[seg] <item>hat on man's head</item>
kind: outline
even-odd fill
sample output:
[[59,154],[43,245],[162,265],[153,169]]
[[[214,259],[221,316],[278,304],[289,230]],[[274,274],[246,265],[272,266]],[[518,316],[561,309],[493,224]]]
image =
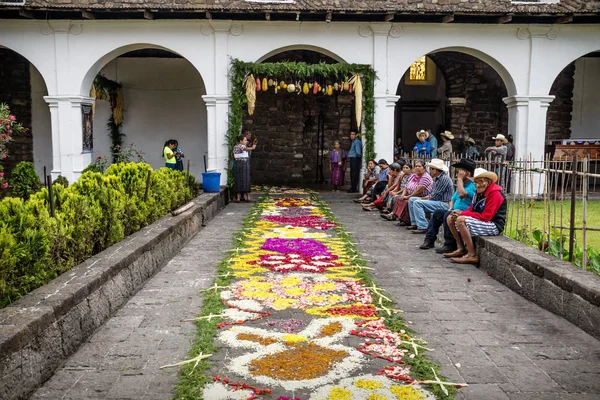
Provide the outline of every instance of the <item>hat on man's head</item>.
[[466,143],[467,142],[474,144],[476,143],[474,139],[473,138],[470,138],[466,139]]
[[440,136],[444,136],[449,139],[451,140],[455,138],[453,134],[449,131],[444,131],[444,132],[440,134]]
[[461,159],[458,163],[452,164],[452,167],[457,168],[463,169],[471,172],[472,176],[473,175],[476,168],[476,164],[473,160],[466,158],[461,158]]
[[418,138],[422,135],[424,135],[426,139],[429,137],[429,133],[428,132],[424,130],[421,130],[417,132],[416,133],[417,138]]
[[433,159],[425,166],[432,168],[442,171],[446,172],[448,171],[448,167],[445,164],[443,160],[439,159]]
[[482,168],[476,168],[474,172],[474,180],[485,178],[490,179],[493,183],[497,183],[498,177],[496,173],[488,171]]
[[499,140],[503,142],[503,143],[507,143],[508,141],[505,136],[501,134],[497,134],[495,138],[494,136],[492,139],[497,140]]
[[388,165],[387,161],[384,159],[380,159],[378,162],[378,164],[384,164]]

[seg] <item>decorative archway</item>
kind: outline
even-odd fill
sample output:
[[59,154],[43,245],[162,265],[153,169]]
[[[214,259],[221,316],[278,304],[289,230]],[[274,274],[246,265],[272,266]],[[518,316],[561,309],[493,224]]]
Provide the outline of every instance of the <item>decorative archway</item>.
[[[207,92],[204,81],[196,66],[178,53],[160,46],[137,44],[116,49],[99,59],[88,71],[81,85],[90,84],[90,87],[82,86],[81,91],[87,95],[90,91],[92,74],[97,71],[93,81],[95,92],[122,92],[122,96],[94,96],[107,102],[97,101],[94,122],[94,139],[93,154],[95,158],[115,153],[113,148],[116,144],[126,147],[134,142],[136,150],[142,151],[147,162],[156,168],[164,166],[164,161],[160,155],[165,140],[177,139],[186,156],[184,161],[191,160],[190,171],[197,175],[204,171],[203,158],[207,153],[207,142],[208,120],[206,107],[202,98]],[[108,120],[111,142],[104,132],[104,126]],[[123,115],[122,129],[118,126],[117,115]],[[117,102],[122,111],[115,114]]]
[[275,49],[262,56],[256,60],[256,63],[262,63],[276,55],[284,52],[302,50],[306,50],[311,51],[322,54],[334,60],[339,63],[344,63],[346,62],[343,58],[331,51],[322,47],[304,44],[296,44],[294,45],[286,46]]
[[[309,64],[300,62],[248,63],[233,59],[231,78],[231,112],[229,116],[229,128],[228,133],[229,145],[231,149],[237,142],[237,138],[241,131],[247,114],[252,115],[254,111],[254,100],[260,101],[254,97],[256,92],[266,92],[281,96],[331,96],[344,91],[352,93],[351,85],[361,89],[353,92],[356,99],[360,99],[355,105],[357,126],[364,125],[363,134],[366,142],[365,157],[372,157],[374,150],[373,136],[374,132],[374,101],[373,97],[375,73],[369,65],[361,65],[340,63],[326,64]],[[304,130],[300,128],[291,130],[301,136]],[[302,165],[299,171],[294,172],[302,177]],[[229,177],[229,184],[234,181],[230,172]],[[303,153],[298,153],[298,158],[304,158]],[[293,140],[289,134],[286,140]],[[364,107],[361,105],[364,94]],[[286,137],[282,135],[281,140],[285,141]],[[290,92],[282,95],[282,91]]]

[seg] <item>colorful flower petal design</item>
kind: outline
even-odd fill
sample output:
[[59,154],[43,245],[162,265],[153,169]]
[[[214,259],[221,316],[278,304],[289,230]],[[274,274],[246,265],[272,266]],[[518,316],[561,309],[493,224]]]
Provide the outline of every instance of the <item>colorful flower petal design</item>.
[[327,385],[318,389],[311,395],[310,400],[366,400],[370,399],[379,400],[387,399],[394,400],[433,400],[436,398],[428,392],[423,390],[419,385],[400,385],[393,381],[385,377],[376,375],[366,374],[364,375],[342,379],[337,385]]
[[244,348],[252,351],[234,359],[226,366],[230,371],[243,377],[251,378],[263,385],[280,386],[289,391],[305,388],[316,388],[345,376],[360,368],[365,361],[364,355],[353,348],[343,344],[349,333],[355,326],[351,320],[336,318],[313,319],[308,326],[297,334],[282,333],[260,328],[244,327],[234,327],[220,333],[219,340],[232,348]]

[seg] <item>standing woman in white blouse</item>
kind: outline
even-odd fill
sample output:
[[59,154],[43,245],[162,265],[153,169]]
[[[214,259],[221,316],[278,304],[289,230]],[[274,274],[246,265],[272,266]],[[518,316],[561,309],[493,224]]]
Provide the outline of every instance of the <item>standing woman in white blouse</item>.
[[248,147],[248,140],[244,134],[238,137],[238,144],[234,146],[233,150],[234,160],[234,182],[236,193],[236,198],[235,202],[238,203],[241,201],[241,195],[246,193],[246,202],[251,202],[250,196],[251,186],[249,156],[248,151],[255,150],[257,141],[256,138],[252,147]]

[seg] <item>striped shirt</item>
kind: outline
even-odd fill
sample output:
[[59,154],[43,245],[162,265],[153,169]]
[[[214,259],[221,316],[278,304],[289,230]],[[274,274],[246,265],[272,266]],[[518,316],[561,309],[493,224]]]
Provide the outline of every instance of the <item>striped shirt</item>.
[[442,172],[438,177],[434,179],[432,191],[431,190],[430,200],[434,201],[449,202],[453,195],[454,190],[452,180],[446,172]]
[[412,174],[409,179],[405,186],[406,194],[410,196],[416,190],[418,186],[424,186],[424,190],[420,195],[420,197],[428,196],[432,189],[433,180],[430,175],[426,172],[420,177],[415,174]]

